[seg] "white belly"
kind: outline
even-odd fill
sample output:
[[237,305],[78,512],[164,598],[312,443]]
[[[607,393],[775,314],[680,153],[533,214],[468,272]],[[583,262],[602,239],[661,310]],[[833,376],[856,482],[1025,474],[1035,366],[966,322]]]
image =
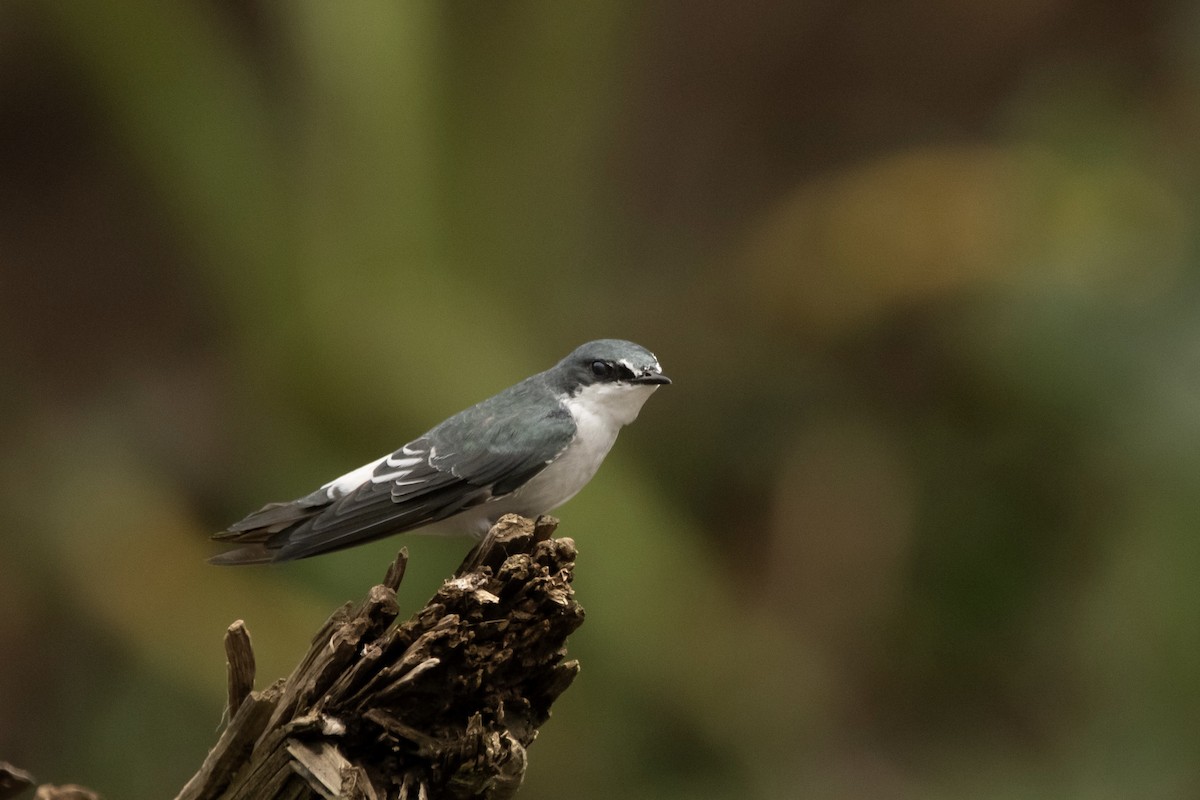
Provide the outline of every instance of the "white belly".
[[577,494],[593,477],[614,443],[621,428],[635,419],[641,407],[657,387],[653,385],[616,388],[605,385],[590,387],[565,403],[576,424],[576,436],[563,454],[516,491],[468,510],[455,517],[453,522],[464,527],[475,536],[482,537],[496,520],[505,513],[515,513],[530,517],[545,513],[565,503]]

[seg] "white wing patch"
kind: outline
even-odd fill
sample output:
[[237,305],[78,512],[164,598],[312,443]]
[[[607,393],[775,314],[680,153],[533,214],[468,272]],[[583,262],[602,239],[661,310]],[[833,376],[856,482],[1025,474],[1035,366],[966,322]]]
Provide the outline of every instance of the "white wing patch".
[[[408,471],[394,474],[397,479],[394,482],[396,486],[402,486],[417,485],[426,482],[425,478],[410,480],[399,480],[398,478],[406,476]],[[376,482],[382,482],[377,479],[372,479]],[[390,480],[393,476],[389,476]]]
[[388,466],[402,468],[410,467],[414,466],[422,461],[424,455],[423,451],[410,451],[406,445],[402,452],[409,454],[408,457],[397,458],[395,454],[388,456],[385,460]]
[[321,487],[331,500],[348,494],[371,479],[374,471],[378,466],[386,461],[389,457],[385,456],[360,467],[337,478]]
[[[424,451],[411,449],[406,445],[401,451],[377,459],[331,481],[321,487],[330,500],[349,494],[367,482],[378,484],[395,480],[401,485],[417,484],[422,481],[399,481],[412,472],[412,468],[425,461]],[[385,465],[395,469],[385,469],[376,474],[376,470]],[[397,458],[402,453],[406,455]]]
[[[389,467],[398,468],[393,470],[379,472],[370,478],[371,482],[377,484],[400,479],[410,474],[415,466],[424,462],[423,451],[414,451],[405,446],[401,452],[413,454],[406,457],[396,458],[396,454],[387,457],[384,462]],[[413,483],[417,483],[421,481],[409,481],[400,485],[405,485]]]

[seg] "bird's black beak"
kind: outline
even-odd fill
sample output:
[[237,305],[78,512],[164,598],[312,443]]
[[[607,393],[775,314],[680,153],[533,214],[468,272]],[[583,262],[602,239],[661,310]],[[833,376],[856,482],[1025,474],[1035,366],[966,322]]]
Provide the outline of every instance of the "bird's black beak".
[[668,377],[660,373],[648,373],[632,378],[630,382],[636,384],[651,384],[664,385],[673,383]]

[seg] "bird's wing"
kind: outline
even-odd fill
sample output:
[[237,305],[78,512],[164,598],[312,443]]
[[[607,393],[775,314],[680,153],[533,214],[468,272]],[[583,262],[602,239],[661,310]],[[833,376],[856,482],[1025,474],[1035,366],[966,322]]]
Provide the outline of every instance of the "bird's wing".
[[[291,560],[324,553],[436,522],[515,490],[557,457],[575,436],[575,424],[569,413],[557,403],[528,404],[521,401],[531,398],[504,396],[522,388],[520,383],[505,393],[461,412],[389,456],[353,472],[294,502],[268,505],[214,537],[249,545],[214,558],[214,563],[244,563]],[[538,417],[519,410],[532,407],[554,409]]]

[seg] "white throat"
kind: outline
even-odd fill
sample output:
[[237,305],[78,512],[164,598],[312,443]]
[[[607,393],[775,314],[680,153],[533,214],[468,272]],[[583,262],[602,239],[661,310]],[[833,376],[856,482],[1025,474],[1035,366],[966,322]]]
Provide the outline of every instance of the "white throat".
[[635,420],[642,406],[658,386],[646,385],[594,384],[584,388],[577,394],[564,400],[564,404],[572,416],[576,425],[576,435],[564,454],[531,482],[537,482],[540,477],[546,481],[545,487],[553,486],[551,493],[561,494],[553,499],[553,505],[557,506],[574,496],[593,476],[612,447],[621,428]]
[[611,427],[613,438],[620,427],[634,422],[648,397],[658,388],[658,384],[627,384],[597,383],[585,387],[572,397],[566,399],[565,404],[580,429],[578,436],[584,436],[584,426],[598,426],[606,429]]

